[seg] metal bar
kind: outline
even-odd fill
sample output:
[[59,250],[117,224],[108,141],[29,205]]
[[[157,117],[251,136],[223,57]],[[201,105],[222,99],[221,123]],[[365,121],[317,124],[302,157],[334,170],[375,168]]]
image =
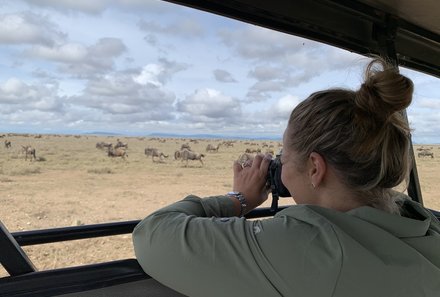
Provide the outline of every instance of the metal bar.
[[41,244],[65,241],[83,239],[124,234],[131,233],[136,225],[141,221],[135,219],[134,221],[130,221],[110,223],[86,225],[82,226],[64,227],[48,229],[14,232],[12,235],[18,243],[22,246]]
[[11,276],[22,275],[31,272],[35,272],[36,268],[24,252],[20,246],[14,238],[0,220],[0,245],[1,249],[0,256],[0,263]]
[[[50,243],[74,240],[85,239],[100,237],[111,236],[131,233],[136,225],[141,221],[139,220],[134,220],[130,221],[98,224],[78,226],[36,230],[15,232],[12,235],[18,243],[19,245],[24,246]],[[270,208],[259,208],[252,211],[246,215],[246,218],[255,218],[272,216],[277,212],[273,212]],[[287,207],[280,207],[278,211],[279,211]]]

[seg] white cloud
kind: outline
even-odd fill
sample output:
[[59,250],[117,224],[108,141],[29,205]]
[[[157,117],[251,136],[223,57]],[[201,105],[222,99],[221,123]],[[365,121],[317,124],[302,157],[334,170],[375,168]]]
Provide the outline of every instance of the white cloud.
[[293,36],[249,25],[245,25],[240,29],[219,31],[219,35],[224,44],[228,46],[234,53],[238,55],[244,60],[250,61],[255,67],[248,74],[249,77],[256,80],[255,84],[251,86],[247,94],[248,100],[252,102],[265,100],[271,97],[277,92],[281,92],[304,84],[318,77],[323,73],[336,70],[345,70],[353,66],[358,64],[359,56],[348,52],[326,46],[316,42]]
[[15,113],[16,112],[26,110],[61,112],[64,106],[62,98],[58,95],[58,85],[40,83],[33,85],[22,81],[16,78],[11,78],[0,84],[0,106],[7,108],[13,106],[11,112]]
[[261,30],[253,26],[249,25],[239,30],[222,30],[219,32],[219,36],[226,45],[232,48],[243,58],[257,60],[262,58],[265,59],[271,58],[272,59],[277,59],[281,56],[283,56],[287,53],[284,50],[288,47],[286,41],[293,39],[288,38],[281,39],[279,34],[265,29]]
[[29,12],[23,12],[25,13],[6,14],[0,15],[0,44],[39,44],[50,45],[54,43],[55,41],[64,39],[65,35],[57,30],[57,25],[51,22],[45,17]]
[[69,43],[59,46],[52,47],[42,46],[36,46],[29,50],[27,54],[43,59],[50,60],[58,62],[69,63],[75,63],[84,61],[88,57],[88,52],[87,48],[83,45],[75,43]]
[[90,75],[95,75],[112,69],[115,59],[120,56],[126,51],[126,46],[119,38],[100,38],[95,44],[88,46],[78,43],[67,43],[48,47],[50,46],[37,45],[25,51],[26,56],[31,59],[36,58],[61,63],[60,70],[63,74],[68,73],[82,77],[86,77]]
[[178,111],[185,113],[190,117],[195,117],[199,119],[213,120],[214,119],[235,119],[241,115],[241,106],[237,100],[229,96],[223,94],[219,91],[213,89],[205,88],[196,90],[194,93],[188,96],[183,100],[178,102],[177,107]]
[[132,122],[153,120],[169,120],[174,118],[173,112],[174,112],[173,104],[175,100],[174,93],[159,86],[151,84],[141,84],[135,80],[131,74],[125,73],[114,73],[101,78],[90,80],[81,95],[71,97],[69,102],[73,105],[80,106],[88,109],[92,109],[99,113],[108,115],[116,122],[119,120]]
[[285,82],[278,80],[279,81],[272,80],[274,81],[259,81],[254,84],[249,90],[247,94],[248,101],[250,102],[254,102],[263,101],[271,97],[271,93],[274,92],[279,92],[283,90],[288,87]]
[[90,55],[97,57],[115,57],[120,55],[127,50],[127,49],[124,43],[120,39],[116,38],[111,38],[108,37],[104,38],[100,38],[96,44],[91,46],[88,48],[89,54]]
[[163,72],[163,67],[160,65],[154,64],[151,64],[144,66],[140,74],[136,76],[133,77],[134,81],[142,85],[152,84],[153,85],[157,87],[162,86],[162,83],[158,80],[158,76]]
[[228,83],[232,83],[237,82],[230,73],[224,70],[220,69],[215,69],[213,72],[215,79],[220,82]]
[[144,66],[139,74],[133,76],[134,81],[142,85],[150,84],[159,87],[171,80],[174,75],[178,72],[188,69],[188,65],[183,63],[179,63],[162,58],[159,59],[157,64],[149,64]]
[[46,127],[50,125],[59,126],[60,124],[64,124],[58,113],[36,110],[22,110],[19,112],[12,112],[8,114],[0,114],[0,121],[8,123],[8,125],[13,124],[18,125],[22,125],[27,127],[28,123],[32,123],[33,127],[37,127],[38,126],[42,127]]

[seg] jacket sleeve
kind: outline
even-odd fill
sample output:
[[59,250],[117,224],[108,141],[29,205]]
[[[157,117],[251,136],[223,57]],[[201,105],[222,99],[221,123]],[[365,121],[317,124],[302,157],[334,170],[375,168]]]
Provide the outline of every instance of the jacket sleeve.
[[223,196],[201,199],[195,196],[188,196],[183,200],[154,212],[137,225],[133,233],[133,238],[135,253],[140,264],[146,273],[165,285],[189,296],[281,296],[265,275],[252,251],[258,250],[257,241],[253,230],[255,221],[248,221],[244,218],[232,217],[234,212],[233,201],[228,197]]

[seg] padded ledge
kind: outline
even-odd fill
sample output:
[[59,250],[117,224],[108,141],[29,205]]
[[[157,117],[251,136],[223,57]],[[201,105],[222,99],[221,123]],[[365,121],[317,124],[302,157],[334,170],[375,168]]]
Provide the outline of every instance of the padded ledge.
[[104,288],[81,292],[77,292],[64,295],[58,295],[57,297],[123,297],[127,296],[128,297],[185,297],[185,296],[161,284],[154,279],[150,278],[144,280],[127,283],[122,284]]
[[103,288],[146,279],[152,279],[142,269],[135,259],[126,259],[117,261],[88,265],[28,273],[23,275],[0,278],[0,296],[22,297],[27,296],[51,296],[85,291]]
[[437,219],[439,219],[440,221],[440,212],[435,210],[429,209],[427,210],[430,210],[433,215],[437,217]]

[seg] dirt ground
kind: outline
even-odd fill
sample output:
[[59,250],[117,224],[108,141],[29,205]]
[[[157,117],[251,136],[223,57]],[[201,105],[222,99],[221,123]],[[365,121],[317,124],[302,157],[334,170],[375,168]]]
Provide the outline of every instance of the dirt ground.
[[[259,148],[264,152],[268,150],[279,151],[280,145],[278,141],[235,141],[231,147],[221,145],[218,152],[205,152],[208,144],[216,146],[224,140],[200,140],[196,143],[186,139],[165,139],[121,137],[121,141],[128,144],[128,159],[109,158],[105,151],[95,148],[96,143],[102,141],[116,143],[116,137],[41,135],[7,135],[6,138],[11,141],[12,147],[7,149],[2,142],[0,161],[0,219],[11,232],[17,231],[141,219],[156,209],[181,199],[189,194],[204,196],[223,194],[232,188],[232,162],[248,148]],[[39,270],[93,263],[134,257],[130,234],[117,236],[24,247],[25,251]],[[417,158],[418,171],[425,205],[434,209],[440,209],[440,185],[438,178],[440,171],[440,146],[426,146],[431,148],[436,157]],[[194,151],[205,154],[203,166],[199,161],[190,161],[187,166],[179,160],[174,160],[174,153],[183,143],[189,143]],[[145,157],[144,150],[148,147],[156,147],[170,157],[153,162],[151,157]],[[25,161],[25,156],[22,152],[22,145],[32,145],[36,150],[37,160]],[[292,198],[283,198],[281,204],[293,204]],[[0,276],[6,275],[5,271],[0,266]],[[269,206],[269,200],[265,206]]]

